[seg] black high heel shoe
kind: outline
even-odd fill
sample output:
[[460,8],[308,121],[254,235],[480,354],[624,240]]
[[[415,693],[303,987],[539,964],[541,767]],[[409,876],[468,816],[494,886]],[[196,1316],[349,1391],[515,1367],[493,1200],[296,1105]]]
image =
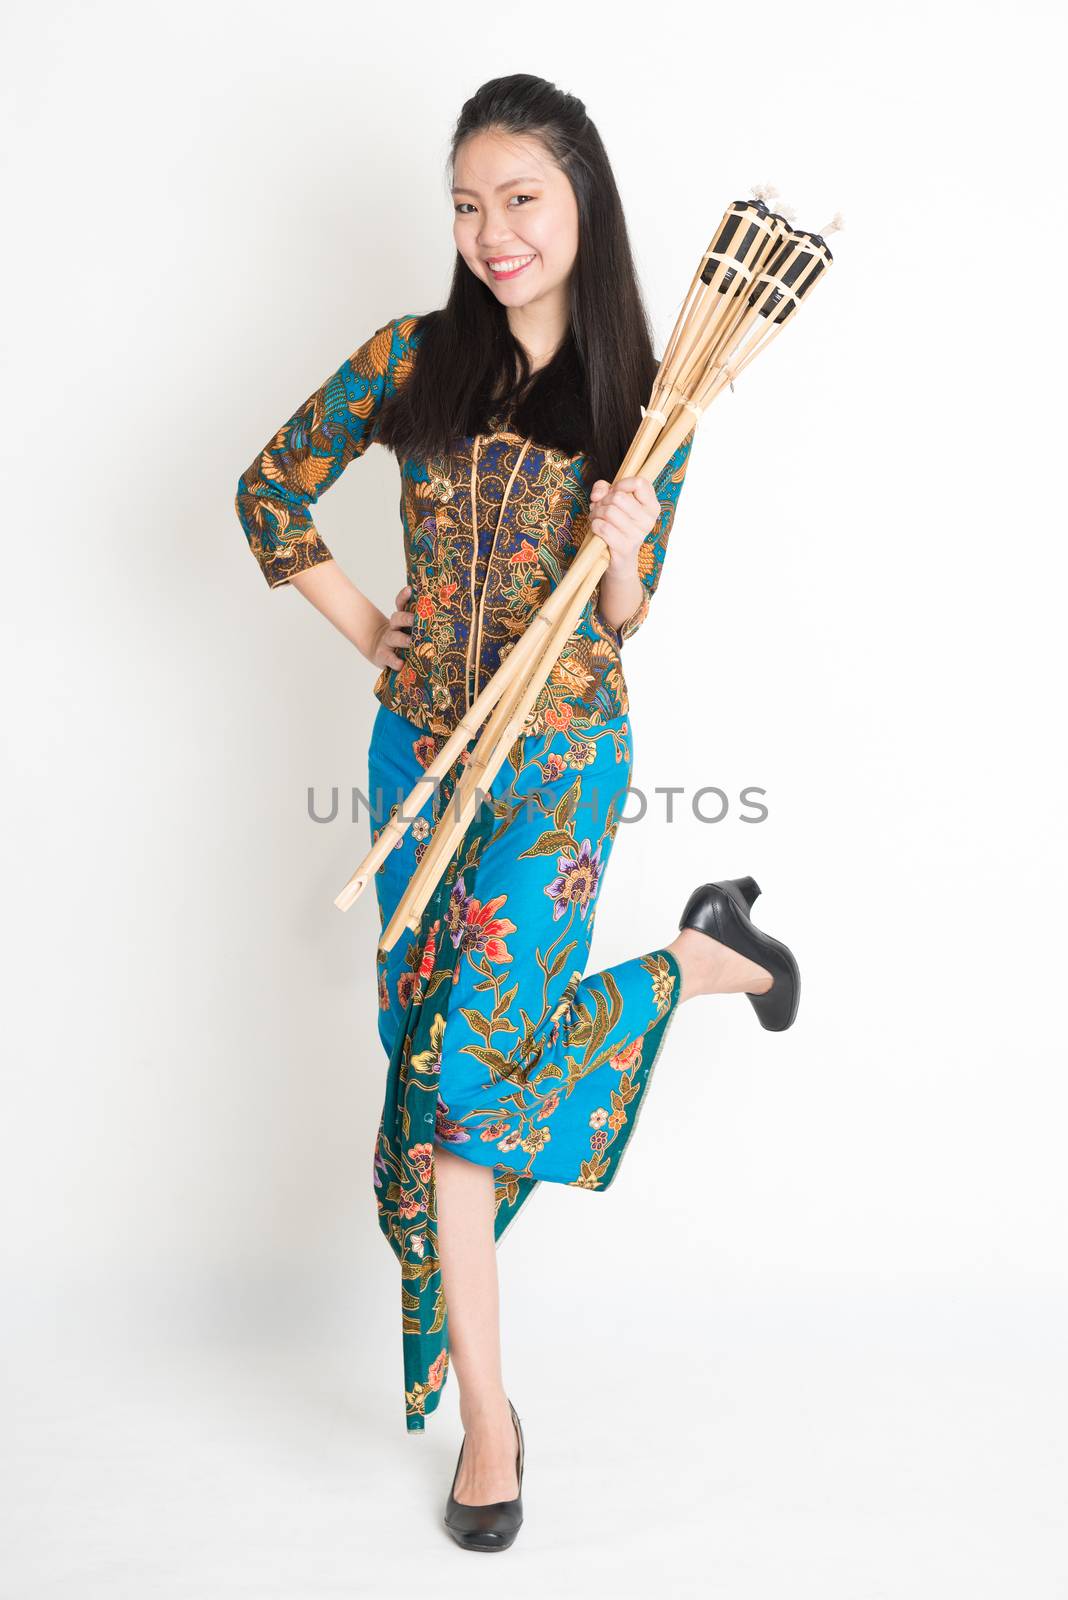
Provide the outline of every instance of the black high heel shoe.
[[509,1399],[509,1405],[518,1440],[516,1463],[518,1492],[514,1500],[476,1505],[465,1504],[455,1501],[454,1492],[460,1469],[466,1437],[461,1447],[444,1515],[444,1523],[454,1540],[465,1549],[477,1551],[494,1551],[506,1549],[514,1542],[523,1520],[522,1490],[525,1450],[522,1428],[517,1414]]
[[690,895],[679,923],[680,930],[689,927],[707,934],[768,970],[773,976],[772,988],[763,993],[746,993],[762,1026],[770,1031],[784,1031],[794,1022],[799,1003],[800,975],[797,963],[789,948],[753,925],[748,912],[761,890],[752,876],[734,880],[725,880],[701,886]]

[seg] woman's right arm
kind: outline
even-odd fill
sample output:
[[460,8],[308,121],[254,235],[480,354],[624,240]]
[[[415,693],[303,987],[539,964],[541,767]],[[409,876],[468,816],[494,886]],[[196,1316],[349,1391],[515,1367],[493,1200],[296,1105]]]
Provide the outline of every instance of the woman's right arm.
[[409,630],[415,613],[402,608],[410,595],[410,586],[406,585],[397,593],[395,610],[388,617],[354,585],[332,557],[294,574],[292,584],[375,666],[401,667],[405,663],[396,651],[396,646],[406,647],[411,642]]
[[[408,640],[397,629],[412,617],[399,609],[387,617],[355,586],[336,563],[312,520],[309,509],[353,460],[362,455],[373,440],[375,420],[382,403],[409,375],[414,357],[412,333],[418,318],[403,316],[384,325],[323,382],[263,448],[239,479],[235,507],[251,550],[271,589],[293,583],[369,660],[379,667],[403,665],[392,647]],[[407,591],[402,590],[397,599],[398,609]]]

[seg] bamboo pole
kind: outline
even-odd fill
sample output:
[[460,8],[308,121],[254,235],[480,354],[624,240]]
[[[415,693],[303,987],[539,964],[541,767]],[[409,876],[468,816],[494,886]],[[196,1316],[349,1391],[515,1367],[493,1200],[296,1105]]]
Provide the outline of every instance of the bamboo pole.
[[[708,405],[775,338],[834,259],[821,236],[801,233],[757,199],[728,207],[684,297],[639,426],[616,477],[642,476],[652,483],[700,419]],[[460,722],[404,804],[401,817],[391,819],[334,904],[345,910],[359,895],[436,785],[486,721],[427,849],[379,944],[389,950],[406,926],[418,930],[422,914],[477,809],[490,796],[492,784],[612,557],[607,543],[591,530],[562,578]],[[825,233],[842,225],[837,216]]]

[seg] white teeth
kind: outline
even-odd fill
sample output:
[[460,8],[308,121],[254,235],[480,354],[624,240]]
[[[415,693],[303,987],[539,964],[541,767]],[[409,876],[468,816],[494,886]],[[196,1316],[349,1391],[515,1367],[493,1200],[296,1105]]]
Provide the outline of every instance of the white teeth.
[[527,256],[501,261],[496,261],[489,264],[492,270],[498,272],[510,271],[534,259],[533,253]]

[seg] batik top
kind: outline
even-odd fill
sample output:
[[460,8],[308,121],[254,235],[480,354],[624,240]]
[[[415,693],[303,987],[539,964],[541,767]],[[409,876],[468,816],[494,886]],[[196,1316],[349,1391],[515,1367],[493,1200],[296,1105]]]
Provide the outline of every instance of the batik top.
[[[508,430],[508,418],[498,414],[484,433],[458,440],[444,455],[401,461],[401,519],[412,625],[402,667],[383,667],[372,691],[381,702],[431,733],[449,735],[570,566],[589,529],[588,455],[565,453]],[[262,449],[239,479],[235,509],[269,587],[284,587],[293,575],[331,557],[308,508],[374,440],[379,407],[411,376],[418,353],[420,318],[397,316],[379,329],[326,379]],[[618,629],[607,624],[598,612],[599,590],[594,590],[534,707],[527,733],[567,727],[574,715],[609,720],[630,710],[620,648],[642,625],[657,587],[692,443],[691,431],[654,481],[662,513],[638,551],[642,601]]]

